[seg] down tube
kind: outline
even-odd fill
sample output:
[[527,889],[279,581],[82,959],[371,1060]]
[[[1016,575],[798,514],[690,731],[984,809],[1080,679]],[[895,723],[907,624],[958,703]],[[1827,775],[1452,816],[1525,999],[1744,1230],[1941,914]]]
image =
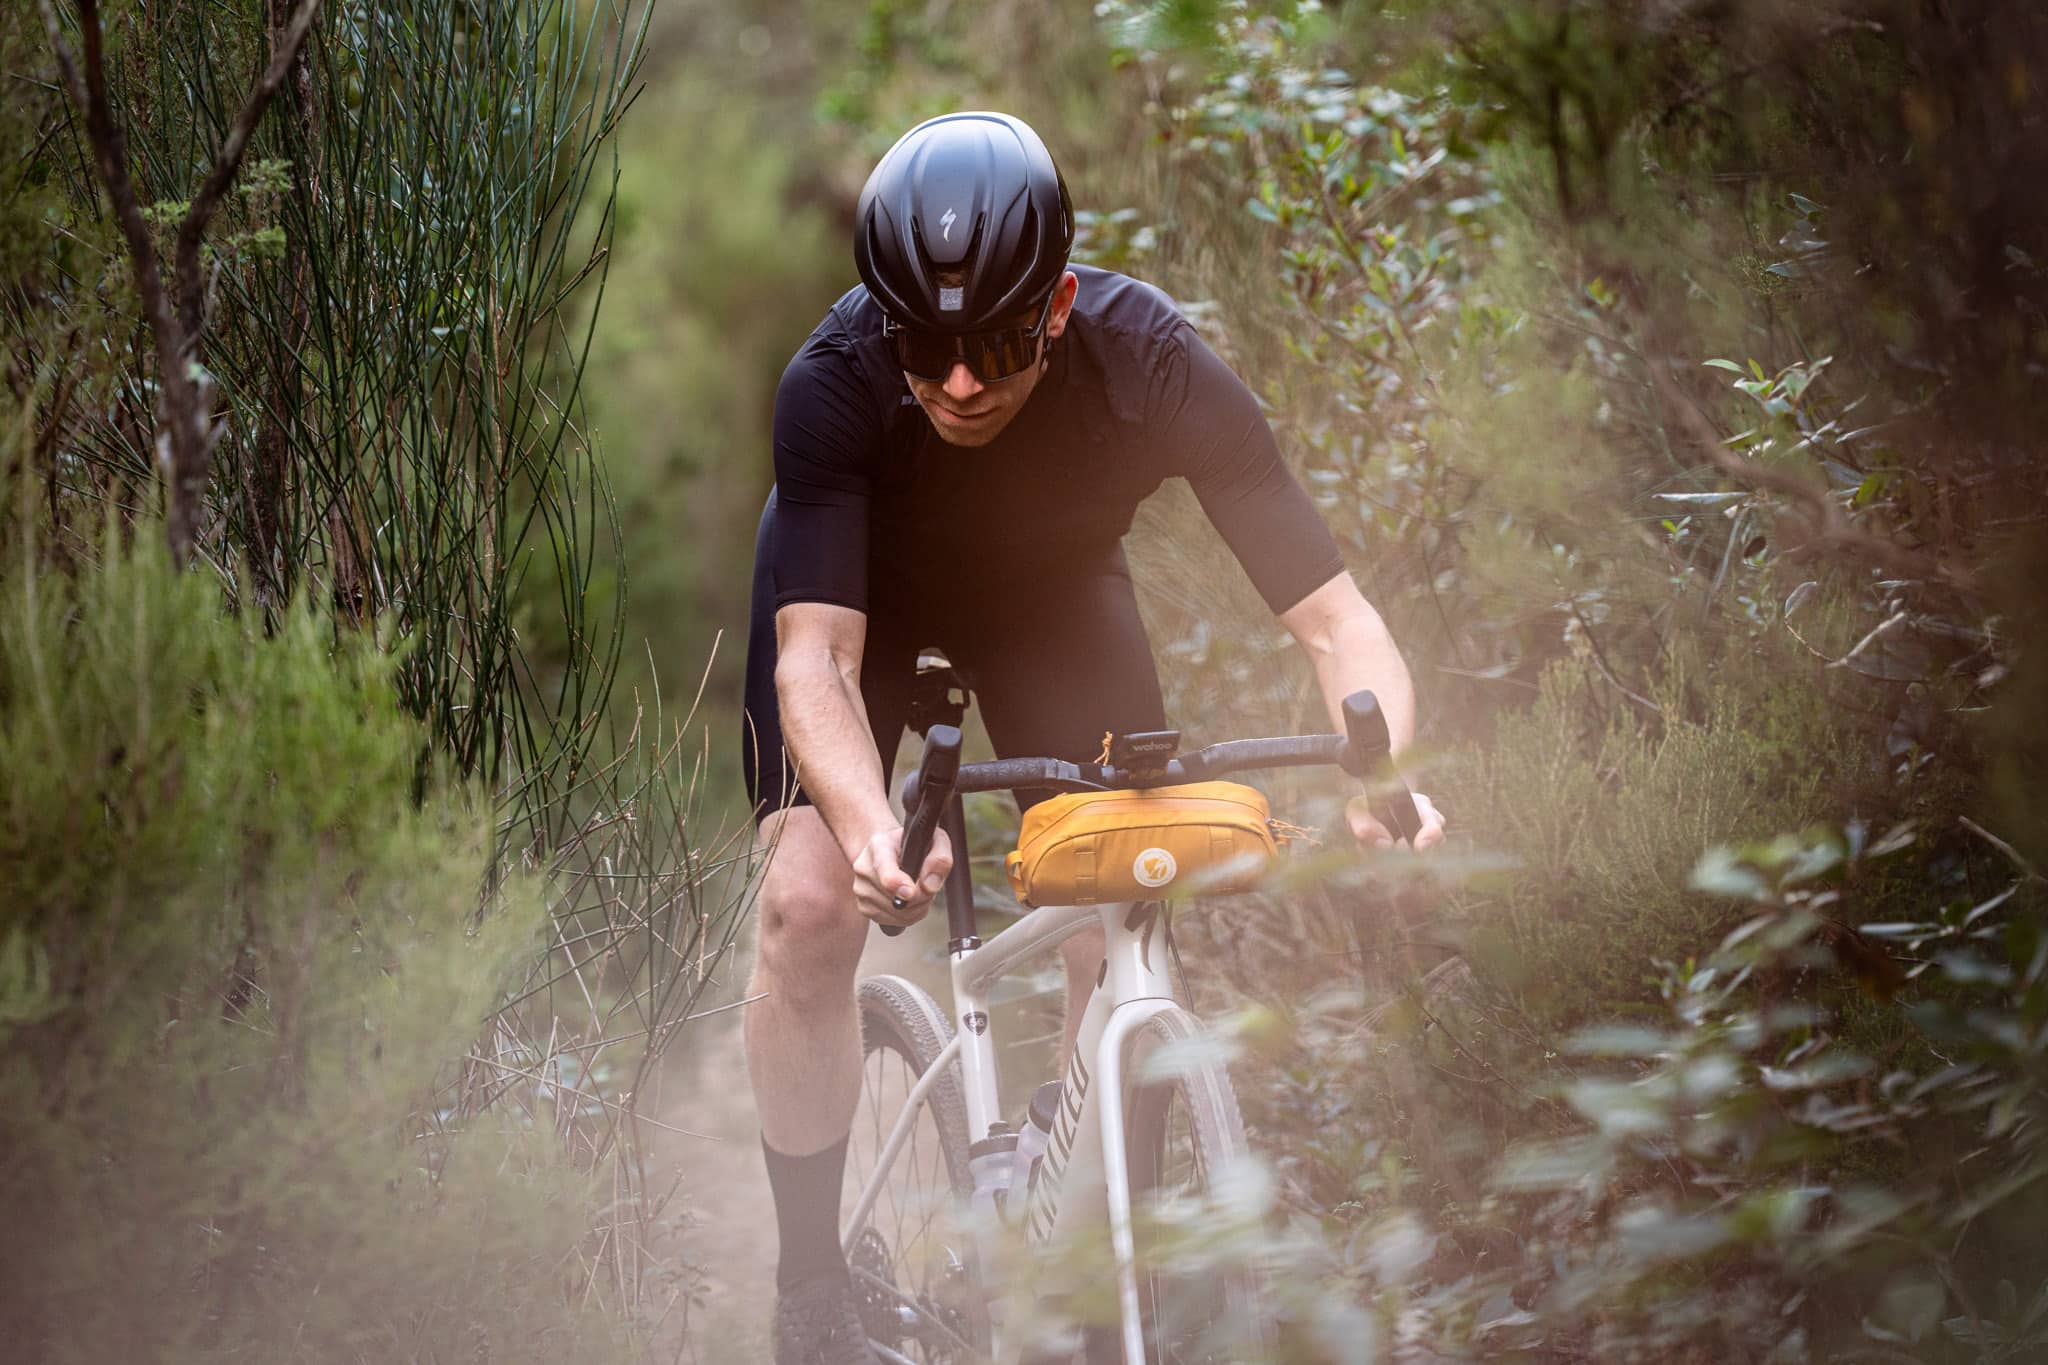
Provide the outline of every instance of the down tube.
[[[1044,1243],[1064,1233],[1086,1236],[1104,1229],[1109,1219],[1100,1104],[1113,1101],[1098,1083],[1104,1038],[1111,1030],[1111,1017],[1118,1012],[1148,1014],[1173,1001],[1157,921],[1163,909],[1155,904],[1101,906],[1106,945],[1106,962],[1101,986],[1091,994],[1068,1067],[1042,1173],[1029,1192],[1026,1228],[1031,1241]],[[1128,1027],[1143,1020],[1120,1019],[1118,1031],[1128,1038]]]
[[963,1040],[962,1062],[970,1141],[986,1136],[988,1124],[1002,1117],[996,1082],[996,1068],[986,1002],[994,983],[1012,970],[1039,957],[1097,918],[1093,907],[1045,907],[1031,912],[984,944],[975,936],[955,938],[951,945],[951,972],[955,1034]]

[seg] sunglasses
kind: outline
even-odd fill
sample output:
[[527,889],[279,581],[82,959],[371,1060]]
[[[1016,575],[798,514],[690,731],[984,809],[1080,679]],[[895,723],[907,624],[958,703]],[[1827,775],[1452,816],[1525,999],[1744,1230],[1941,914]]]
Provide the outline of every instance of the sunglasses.
[[1038,356],[1038,342],[1048,324],[1053,294],[1049,294],[1036,322],[1027,327],[1012,327],[956,334],[932,332],[902,326],[884,317],[884,334],[892,341],[898,363],[906,373],[926,382],[944,382],[956,362],[964,362],[975,377],[983,383],[995,383],[1014,377],[1030,367]]

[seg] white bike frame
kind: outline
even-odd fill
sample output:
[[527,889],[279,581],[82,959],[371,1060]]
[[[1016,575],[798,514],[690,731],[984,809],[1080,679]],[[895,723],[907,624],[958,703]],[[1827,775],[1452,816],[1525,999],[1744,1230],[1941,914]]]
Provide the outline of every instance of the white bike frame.
[[[1163,904],[1122,902],[1103,905],[1037,908],[984,944],[972,939],[956,943],[950,955],[954,1037],[913,1086],[878,1155],[876,1165],[851,1212],[844,1236],[850,1240],[863,1225],[916,1121],[923,1099],[956,1060],[960,1063],[970,1143],[985,1136],[1002,1114],[987,1002],[992,983],[1098,921],[1105,933],[1105,969],[1086,1007],[1065,1076],[1062,1097],[1039,1179],[1032,1185],[1023,1215],[1027,1238],[1036,1245],[1066,1230],[1109,1222],[1118,1280],[1122,1347],[1126,1365],[1144,1365],[1122,1097],[1127,1044],[1146,1021],[1175,1004],[1167,969]],[[1016,1347],[1006,1352],[999,1329],[991,1344],[996,1362],[1013,1361]]]

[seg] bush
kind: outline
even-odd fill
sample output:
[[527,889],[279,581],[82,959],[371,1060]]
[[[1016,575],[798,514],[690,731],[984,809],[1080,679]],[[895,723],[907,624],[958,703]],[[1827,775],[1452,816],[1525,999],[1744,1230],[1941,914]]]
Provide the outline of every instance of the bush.
[[508,879],[477,912],[492,845],[490,806],[475,789],[435,783],[414,799],[415,769],[428,732],[397,706],[397,660],[303,603],[277,613],[274,631],[222,611],[216,585],[170,571],[153,537],[139,549],[113,540],[77,576],[36,574],[23,543],[0,571],[0,927],[0,1061],[9,1102],[0,1121],[0,1198],[10,1210],[0,1293],[15,1348],[40,1359],[595,1358],[621,1344],[621,1328],[568,1296],[595,1191],[547,1133],[496,1115],[422,1135],[419,1112],[530,955],[544,900],[536,879]]
[[1877,757],[1866,742],[1862,717],[1813,661],[1776,650],[1777,668],[1760,667],[1746,641],[1739,658],[1671,670],[1641,706],[1601,707],[1584,695],[1581,671],[1565,663],[1551,667],[1533,706],[1500,717],[1491,743],[1466,757],[1445,779],[1472,798],[1460,814],[1518,868],[1493,900],[1469,906],[1471,949],[1502,984],[1512,984],[1527,1008],[1558,1023],[1647,996],[1648,963],[1681,960],[1727,930],[1732,911],[1691,888],[1688,877],[1703,847],[1806,826],[1857,804],[1859,791],[1874,785]]

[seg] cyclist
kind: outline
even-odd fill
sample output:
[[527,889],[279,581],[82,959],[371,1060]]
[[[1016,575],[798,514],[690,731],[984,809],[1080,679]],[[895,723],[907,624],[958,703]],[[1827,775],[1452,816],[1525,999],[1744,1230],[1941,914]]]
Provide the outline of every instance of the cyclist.
[[[1368,687],[1382,699],[1397,751],[1413,734],[1411,679],[1379,616],[1357,591],[1313,505],[1286,468],[1254,398],[1159,290],[1112,272],[1069,265],[1074,223],[1066,186],[1039,135],[1016,117],[961,112],[915,126],[876,165],[858,201],[853,251],[862,283],[835,303],[789,364],[776,393],[773,433],[776,481],[759,524],[746,674],[746,769],[762,842],[777,844],[758,898],[759,941],[744,1032],[780,1238],[775,1332],[777,1365],[870,1361],[837,1232],[846,1138],[859,1087],[861,1045],[852,984],[868,926],[922,918],[952,863],[943,832],[920,869],[897,865],[901,829],[886,793],[920,647],[937,645],[975,678],[982,718],[998,754],[1093,759],[1104,733],[1165,729],[1162,697],[1120,543],[1138,503],[1168,477],[1184,477],[1270,607],[1308,653],[1337,729],[1343,696]],[[1099,935],[1068,942],[1069,1015],[1077,1019],[1101,951]],[[1347,818],[1362,844],[1392,842],[1359,800]],[[1423,848],[1441,839],[1443,819],[1419,796]]]

